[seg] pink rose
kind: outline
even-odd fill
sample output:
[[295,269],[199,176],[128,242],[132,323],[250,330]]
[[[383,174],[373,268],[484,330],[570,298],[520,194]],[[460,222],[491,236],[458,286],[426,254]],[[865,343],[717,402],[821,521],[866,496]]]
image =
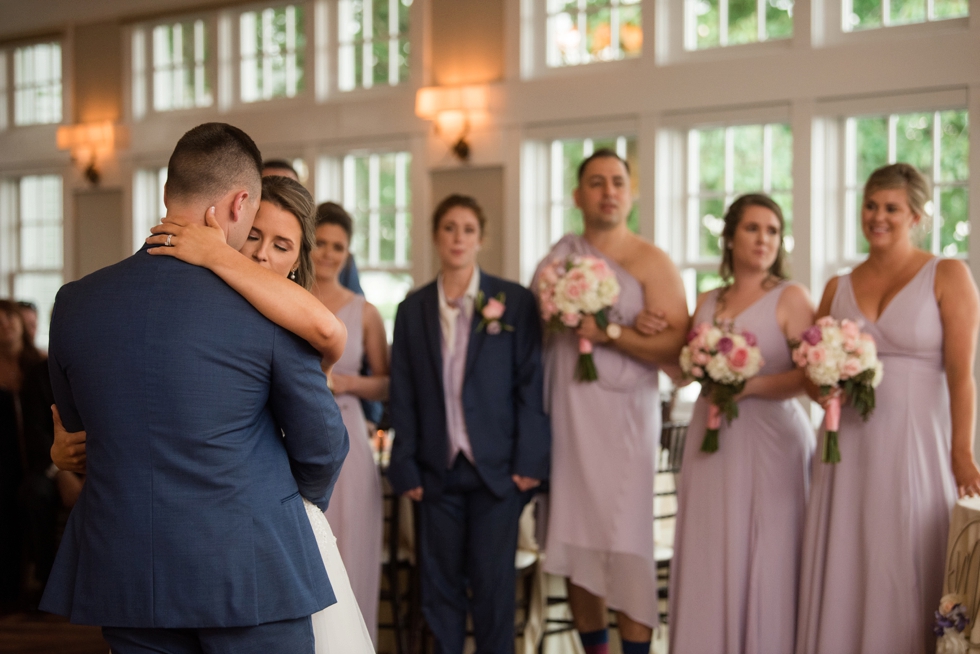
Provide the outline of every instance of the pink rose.
[[745,339],[747,345],[753,347],[757,346],[757,339],[754,333],[747,331],[743,331],[743,336]]
[[807,354],[810,348],[809,344],[803,343],[792,351],[792,359],[797,366],[802,368],[806,366],[808,358]]
[[580,322],[580,318],[579,314],[575,313],[563,313],[561,318],[561,322],[567,327],[574,328],[578,326]]
[[826,351],[823,346],[813,346],[807,354],[808,362],[812,364],[820,364],[826,360]]
[[841,378],[846,379],[855,376],[861,372],[861,366],[858,360],[853,358],[847,358],[841,368]]
[[692,361],[695,365],[704,366],[708,364],[711,360],[711,356],[707,353],[702,350],[699,350],[692,353]]
[[860,336],[860,331],[856,323],[849,320],[843,320],[841,324],[841,332],[845,339],[856,339]]
[[749,353],[747,349],[748,348],[740,347],[734,349],[728,356],[729,362],[734,369],[742,369],[747,364],[749,357]]
[[545,319],[549,319],[553,316],[558,313],[558,309],[555,303],[552,299],[542,299],[542,314]]
[[505,309],[505,305],[495,298],[490,298],[482,310],[482,315],[484,319],[491,321],[498,320],[503,316]]

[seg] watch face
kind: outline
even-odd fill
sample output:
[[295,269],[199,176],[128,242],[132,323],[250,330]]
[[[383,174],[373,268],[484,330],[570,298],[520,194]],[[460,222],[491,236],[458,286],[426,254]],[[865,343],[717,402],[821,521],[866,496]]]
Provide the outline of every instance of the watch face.
[[607,326],[606,331],[607,336],[611,339],[614,340],[618,339],[622,333],[622,329],[620,325],[612,323]]

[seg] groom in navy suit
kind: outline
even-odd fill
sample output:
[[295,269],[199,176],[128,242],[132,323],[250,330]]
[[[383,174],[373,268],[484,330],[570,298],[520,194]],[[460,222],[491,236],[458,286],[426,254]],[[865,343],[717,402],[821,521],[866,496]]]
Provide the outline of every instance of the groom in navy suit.
[[[271,323],[210,271],[167,257],[151,257],[144,248],[130,258],[63,287],[57,297],[50,331],[50,377],[60,414],[68,431],[87,431],[87,480],[67,526],[40,608],[67,616],[75,623],[101,625],[114,654],[207,652],[224,653],[314,652],[311,616],[335,600],[301,497],[325,509],[348,448],[347,433],[319,366],[320,357],[306,342]],[[211,123],[194,128],[180,139],[170,160],[165,196],[168,213],[203,217],[212,205],[230,245],[238,249],[246,240],[261,199],[261,156],[247,134],[230,125]]]

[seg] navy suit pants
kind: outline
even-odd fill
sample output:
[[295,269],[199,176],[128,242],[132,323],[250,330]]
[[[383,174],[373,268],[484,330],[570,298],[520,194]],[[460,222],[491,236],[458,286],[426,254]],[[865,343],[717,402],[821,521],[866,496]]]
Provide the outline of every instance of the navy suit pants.
[[471,612],[477,654],[512,654],[514,650],[515,591],[516,580],[515,561],[520,514],[532,494],[520,492],[515,485],[504,498],[496,497],[483,482],[475,467],[461,454],[448,473],[443,493],[435,498],[421,500],[419,513],[422,607],[425,618],[437,642],[437,654],[462,654],[466,635],[467,609]]
[[110,646],[112,654],[314,654],[314,638],[311,619],[306,617],[245,627],[184,629],[133,628],[103,627],[103,636]]

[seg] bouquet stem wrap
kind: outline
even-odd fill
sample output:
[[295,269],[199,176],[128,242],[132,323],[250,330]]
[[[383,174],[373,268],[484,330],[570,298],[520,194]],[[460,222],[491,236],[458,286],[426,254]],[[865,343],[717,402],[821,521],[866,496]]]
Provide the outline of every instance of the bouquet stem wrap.
[[841,411],[841,399],[838,394],[830,399],[826,407],[825,420],[825,434],[822,455],[822,461],[825,463],[835,463],[840,462],[841,458],[838,442],[838,435]]
[[711,453],[716,452],[719,447],[719,432],[721,424],[721,409],[713,403],[709,403],[707,423],[707,427],[701,447],[701,452]]
[[576,379],[580,381],[590,382],[598,380],[598,375],[593,356],[593,346],[592,342],[585,338],[579,338],[579,356],[576,369]]

